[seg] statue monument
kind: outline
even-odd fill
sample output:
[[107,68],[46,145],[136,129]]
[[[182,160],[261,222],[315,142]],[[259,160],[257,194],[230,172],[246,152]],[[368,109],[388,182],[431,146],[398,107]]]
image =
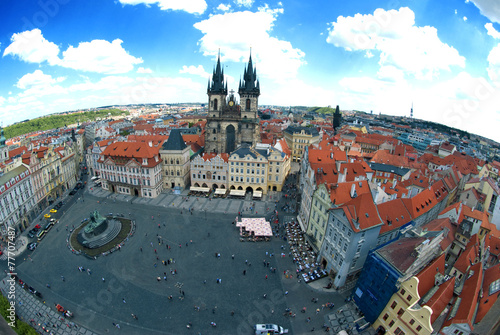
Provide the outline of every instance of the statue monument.
[[116,219],[103,217],[96,209],[95,211],[90,213],[89,222],[77,235],[77,241],[83,246],[91,249],[98,248],[110,242],[120,233],[122,225],[120,221]]

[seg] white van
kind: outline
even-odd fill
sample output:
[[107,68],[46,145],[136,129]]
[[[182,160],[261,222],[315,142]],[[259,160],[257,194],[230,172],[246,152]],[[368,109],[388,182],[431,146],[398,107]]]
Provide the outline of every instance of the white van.
[[256,335],[280,334],[286,334],[288,333],[288,329],[284,329],[284,328],[275,324],[256,324],[254,327]]

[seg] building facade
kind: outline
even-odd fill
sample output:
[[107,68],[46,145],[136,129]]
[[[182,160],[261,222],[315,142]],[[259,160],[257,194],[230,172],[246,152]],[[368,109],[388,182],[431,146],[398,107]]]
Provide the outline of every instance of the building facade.
[[1,239],[5,242],[8,235],[9,230],[13,229],[16,236],[27,228],[34,219],[33,209],[35,208],[36,203],[31,181],[31,175],[28,167],[24,165],[20,165],[0,177],[0,227]]
[[168,190],[169,189],[178,193],[190,184],[190,147],[185,144],[181,132],[177,129],[172,129],[168,139],[162,146],[160,150],[160,155],[163,161],[162,163],[163,169],[163,179],[164,189]]
[[101,155],[99,162],[99,167],[101,174],[102,188],[111,192],[142,197],[154,198],[162,192],[163,188],[162,170],[161,159],[159,153],[159,147],[150,145],[150,143],[140,142],[115,142],[108,146]]
[[225,153],[218,154],[214,153],[203,153],[202,155],[198,155],[193,158],[190,163],[191,179],[191,185],[195,187],[203,187],[213,189],[228,189],[228,163],[229,155]]
[[292,162],[300,162],[304,152],[305,148],[312,144],[316,144],[321,140],[321,135],[315,127],[302,127],[288,126],[284,131],[284,137],[287,144],[291,151],[292,155]]

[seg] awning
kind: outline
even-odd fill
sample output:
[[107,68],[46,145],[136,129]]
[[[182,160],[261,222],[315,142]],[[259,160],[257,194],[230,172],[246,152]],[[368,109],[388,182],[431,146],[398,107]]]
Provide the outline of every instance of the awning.
[[227,190],[227,189],[218,188],[215,190],[215,194],[218,195],[222,195],[226,194]]
[[254,191],[253,193],[253,197],[257,198],[261,198],[262,196],[262,192],[260,191]]
[[231,190],[230,193],[231,196],[245,196],[245,191],[243,190]]
[[197,187],[191,186],[190,189],[190,191],[197,192],[206,192],[204,193],[210,192],[210,188],[201,187]]

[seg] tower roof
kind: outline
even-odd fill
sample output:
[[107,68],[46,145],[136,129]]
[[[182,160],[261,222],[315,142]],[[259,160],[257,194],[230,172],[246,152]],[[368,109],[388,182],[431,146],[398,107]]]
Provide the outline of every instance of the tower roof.
[[186,148],[186,145],[182,137],[180,130],[176,129],[172,129],[168,139],[162,146],[162,150],[182,150]]
[[211,82],[209,81],[207,91],[207,93],[218,93],[227,94],[227,84],[224,83],[224,72],[221,66],[220,59],[220,51],[219,53],[216,66],[214,69]]
[[260,86],[259,82],[257,78],[256,68],[253,67],[252,61],[251,54],[250,55],[248,63],[247,68],[245,68],[243,77],[243,81],[240,80],[239,89],[238,94],[253,94],[260,95]]

